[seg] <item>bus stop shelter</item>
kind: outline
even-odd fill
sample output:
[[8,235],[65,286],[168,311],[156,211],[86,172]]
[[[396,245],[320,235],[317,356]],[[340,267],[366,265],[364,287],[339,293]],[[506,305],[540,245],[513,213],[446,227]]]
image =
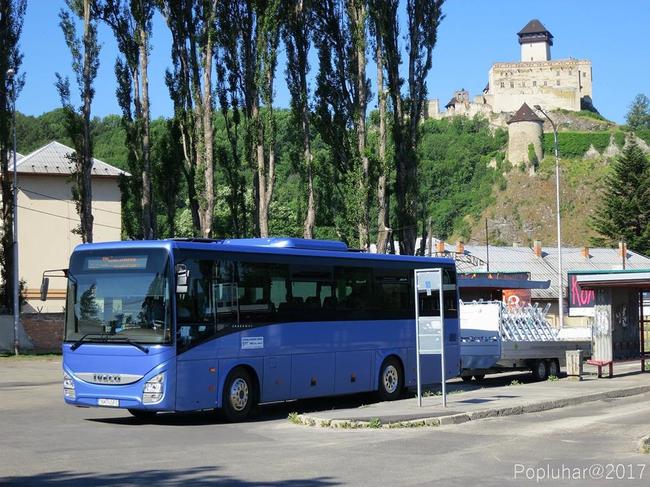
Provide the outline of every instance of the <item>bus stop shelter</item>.
[[650,308],[644,307],[650,288],[650,270],[617,270],[615,271],[596,271],[576,273],[576,284],[581,291],[594,290],[594,297],[592,360],[602,364],[611,364],[617,361],[640,359],[641,371],[645,371],[645,361],[650,358],[648,334],[650,330],[648,325]]

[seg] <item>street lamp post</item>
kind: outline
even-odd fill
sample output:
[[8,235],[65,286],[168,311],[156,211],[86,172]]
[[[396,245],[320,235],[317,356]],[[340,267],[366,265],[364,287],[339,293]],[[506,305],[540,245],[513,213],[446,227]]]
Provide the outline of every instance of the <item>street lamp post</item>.
[[12,85],[11,90],[12,116],[13,146],[13,186],[13,240],[12,244],[13,258],[13,295],[12,299],[13,303],[14,339],[14,351],[15,355],[19,355],[19,335],[18,337],[20,305],[19,277],[18,248],[18,230],[17,181],[17,154],[16,131],[16,96],[15,73],[14,69],[8,69],[6,75],[8,80],[10,80]]
[[559,293],[558,302],[559,312],[560,328],[563,328],[564,323],[563,290],[563,271],[561,245],[561,225],[560,202],[560,173],[557,126],[547,113],[542,109],[540,105],[535,105],[534,108],[542,113],[550,123],[553,129],[554,141],[555,168],[556,178],[556,204],[557,236],[558,258],[558,271]]

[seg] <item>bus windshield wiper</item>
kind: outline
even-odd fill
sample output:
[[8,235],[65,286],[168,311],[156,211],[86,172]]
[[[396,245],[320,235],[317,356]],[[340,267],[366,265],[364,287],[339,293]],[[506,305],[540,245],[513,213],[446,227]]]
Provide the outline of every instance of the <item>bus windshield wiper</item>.
[[104,341],[107,341],[105,337],[106,337],[106,333],[88,333],[84,335],[71,346],[71,350],[73,351],[80,347],[85,341],[86,338],[91,336],[95,336],[104,338]]
[[118,336],[112,335],[108,335],[113,337],[115,337],[110,340],[106,340],[107,342],[112,341],[121,341],[129,344],[137,348],[143,352],[148,354],[149,352],[149,348],[144,346],[137,342],[133,341],[127,337]]
[[71,350],[73,351],[80,347],[85,342],[87,337],[101,337],[103,342],[119,341],[127,343],[135,347],[145,353],[149,354],[149,349],[146,347],[132,340],[127,337],[117,336],[115,334],[97,333],[88,333],[83,336],[76,342],[71,346]]

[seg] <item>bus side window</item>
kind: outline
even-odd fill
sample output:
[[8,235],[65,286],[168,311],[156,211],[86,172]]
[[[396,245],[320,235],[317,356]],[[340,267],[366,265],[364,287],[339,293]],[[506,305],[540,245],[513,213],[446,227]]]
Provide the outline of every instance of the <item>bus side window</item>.
[[446,318],[458,318],[458,306],[456,272],[452,269],[443,269],[443,285],[444,313]]
[[238,262],[237,267],[238,301],[239,307],[239,328],[248,328],[258,325],[280,322],[279,317],[287,306],[292,306],[290,291],[288,284],[289,273],[287,264],[281,264],[254,262]]
[[235,277],[234,263],[229,260],[217,260],[214,266],[214,274],[212,282],[212,293],[216,314],[216,324],[217,332],[223,332],[238,326],[238,289]]
[[381,319],[406,319],[414,317],[412,286],[412,281],[409,279],[410,275],[410,271],[389,270],[375,270],[375,282],[374,289],[375,299],[380,309],[380,315],[376,318]]
[[189,258],[182,261],[190,272],[188,281],[187,292],[183,294],[177,294],[177,347],[179,352],[184,351],[214,337],[216,333],[214,306],[212,294],[213,268],[214,262],[210,260],[201,260]]

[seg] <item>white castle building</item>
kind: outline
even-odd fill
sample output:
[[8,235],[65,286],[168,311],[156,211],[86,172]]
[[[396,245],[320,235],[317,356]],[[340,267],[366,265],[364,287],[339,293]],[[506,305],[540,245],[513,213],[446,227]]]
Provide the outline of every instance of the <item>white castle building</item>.
[[551,46],[553,46],[553,36],[538,19],[533,19],[518,34],[522,60],[518,62],[498,62],[492,65],[488,77],[488,83],[482,93],[470,101],[470,95],[465,89],[456,92],[442,113],[437,99],[428,101],[425,117],[440,118],[458,115],[472,116],[479,113],[489,117],[493,114],[510,113],[515,112],[526,102],[529,106],[540,105],[549,110],[562,109],[573,111],[592,108],[592,70],[591,61],[574,59],[551,60]]

